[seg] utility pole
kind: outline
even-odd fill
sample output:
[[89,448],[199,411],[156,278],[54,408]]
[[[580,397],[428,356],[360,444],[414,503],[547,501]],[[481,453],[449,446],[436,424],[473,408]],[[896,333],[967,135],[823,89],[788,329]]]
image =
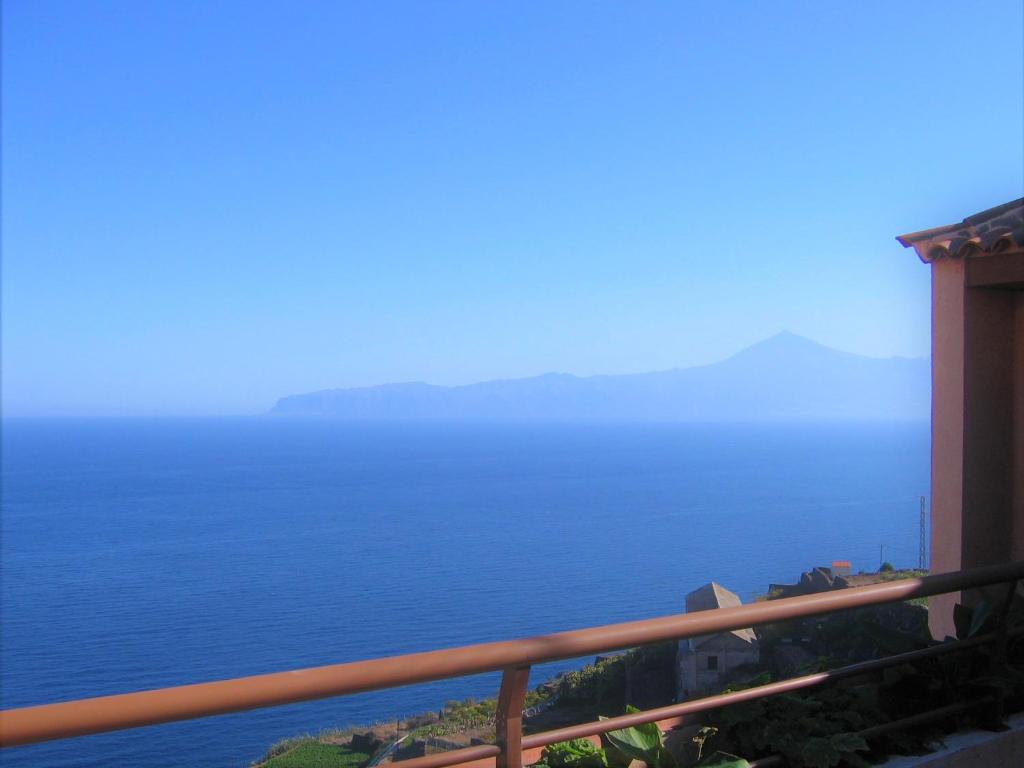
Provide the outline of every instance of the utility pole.
[[927,523],[926,506],[926,497],[921,495],[920,500],[919,542],[919,569],[923,571],[927,568],[926,545],[926,527]]

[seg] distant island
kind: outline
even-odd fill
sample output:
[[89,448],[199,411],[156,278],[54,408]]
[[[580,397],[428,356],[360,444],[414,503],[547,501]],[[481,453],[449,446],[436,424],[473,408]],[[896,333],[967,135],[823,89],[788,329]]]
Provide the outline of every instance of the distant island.
[[276,416],[326,417],[349,420],[536,420],[559,421],[609,420],[628,421],[769,421],[802,420],[913,421],[929,419],[930,399],[930,362],[928,358],[875,358],[839,351],[789,332],[782,332],[715,364],[648,373],[581,377],[559,373],[449,387],[417,382],[321,391],[282,397],[269,413]]

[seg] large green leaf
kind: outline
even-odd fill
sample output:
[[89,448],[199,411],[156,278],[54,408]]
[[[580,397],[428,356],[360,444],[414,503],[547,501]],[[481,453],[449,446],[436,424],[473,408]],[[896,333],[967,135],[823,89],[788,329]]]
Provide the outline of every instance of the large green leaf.
[[662,745],[660,731],[655,723],[651,723],[609,732],[605,735],[609,742],[617,749],[634,759],[645,761],[652,766]]
[[[611,747],[618,751],[628,758],[643,761],[651,768],[665,768],[674,764],[674,760],[668,752],[663,748],[662,733],[654,722],[608,732],[605,736]],[[627,714],[637,713],[641,710],[628,705],[626,709]]]
[[983,633],[983,630],[987,629],[993,616],[993,610],[992,603],[987,599],[983,599],[977,603],[974,607],[968,632],[968,637],[973,637]]

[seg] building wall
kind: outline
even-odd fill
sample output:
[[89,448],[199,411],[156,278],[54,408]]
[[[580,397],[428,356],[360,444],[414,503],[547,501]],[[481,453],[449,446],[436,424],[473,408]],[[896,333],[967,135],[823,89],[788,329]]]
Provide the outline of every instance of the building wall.
[[[1024,558],[1024,339],[1024,296],[1019,285],[992,285],[969,287],[967,259],[945,258],[932,264],[933,300],[932,514],[931,570],[938,573]],[[930,625],[936,638],[954,633],[951,607],[961,597],[947,594],[930,600]]]
[[1010,557],[1014,560],[1024,560],[1024,291],[1018,290],[1015,294],[1014,321],[1014,358],[1013,362],[1014,378],[1014,398],[1013,420],[1014,426],[1013,453],[1014,479],[1013,502],[1013,538]]
[[[746,644],[735,640],[728,636],[716,636],[706,641],[695,650],[685,647],[681,644],[677,662],[678,678],[677,696],[680,700],[706,694],[719,692],[732,671],[741,666],[759,663],[759,651],[756,643]],[[709,656],[716,656],[718,660],[717,670],[707,669]]]
[[[955,571],[961,567],[961,515],[963,496],[963,479],[964,305],[964,261],[959,259],[942,259],[932,264],[932,432],[930,569],[936,573]],[[943,595],[930,599],[930,622],[933,635],[940,638],[953,633],[952,610],[957,598],[952,595]]]

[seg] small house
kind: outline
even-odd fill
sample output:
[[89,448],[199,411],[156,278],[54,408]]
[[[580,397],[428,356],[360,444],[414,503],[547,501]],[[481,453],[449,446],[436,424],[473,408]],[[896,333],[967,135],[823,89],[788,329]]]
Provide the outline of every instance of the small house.
[[852,566],[850,561],[842,560],[838,560],[832,562],[831,569],[833,576],[847,577],[847,576],[851,575]]
[[[745,628],[709,635],[698,636],[679,641],[677,656],[677,699],[682,700],[701,694],[718,692],[731,678],[731,673],[738,667],[757,664],[759,660],[759,648],[757,638],[752,628]],[[686,613],[738,606],[742,604],[738,596],[715,582],[711,582],[686,595]]]

